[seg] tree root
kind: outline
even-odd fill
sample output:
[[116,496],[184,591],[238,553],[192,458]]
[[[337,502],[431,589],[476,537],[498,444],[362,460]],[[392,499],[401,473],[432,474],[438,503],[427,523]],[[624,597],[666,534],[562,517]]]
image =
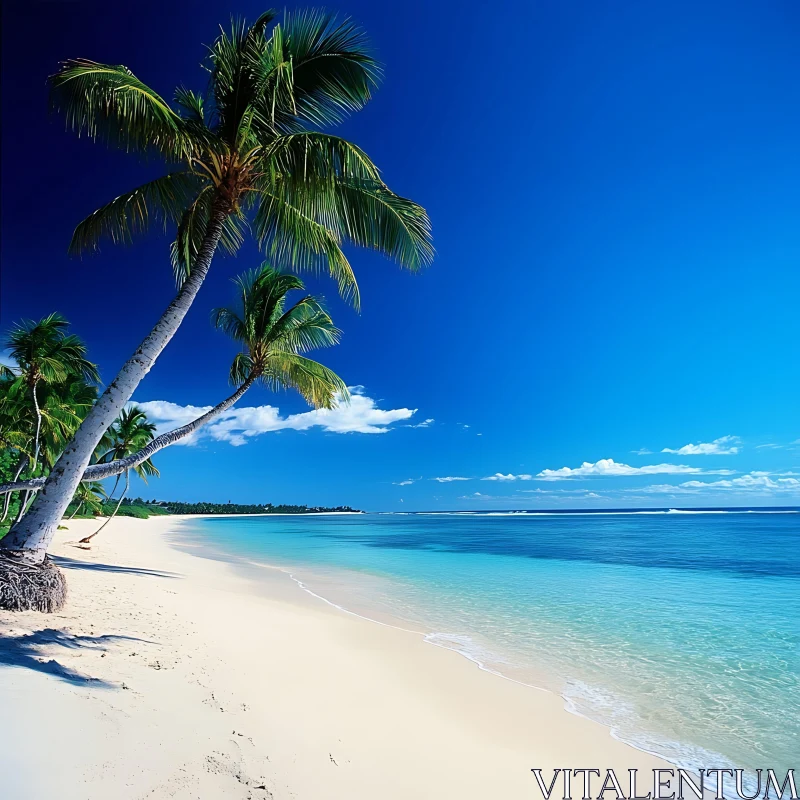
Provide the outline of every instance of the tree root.
[[67,584],[64,575],[51,559],[46,557],[42,563],[32,564],[9,558],[0,555],[0,609],[15,611],[25,611],[32,610],[50,613],[60,610],[66,601],[67,593]]

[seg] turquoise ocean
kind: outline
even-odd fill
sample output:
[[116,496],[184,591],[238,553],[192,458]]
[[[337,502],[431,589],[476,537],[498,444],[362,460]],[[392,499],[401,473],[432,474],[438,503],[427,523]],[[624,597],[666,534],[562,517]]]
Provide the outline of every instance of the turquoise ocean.
[[283,568],[310,591],[351,612],[419,630],[430,644],[453,648],[484,669],[561,694],[569,710],[608,725],[616,737],[685,767],[797,768],[800,752],[800,511],[793,510],[663,511],[585,513],[499,512],[207,518],[187,521],[187,533],[229,556]]

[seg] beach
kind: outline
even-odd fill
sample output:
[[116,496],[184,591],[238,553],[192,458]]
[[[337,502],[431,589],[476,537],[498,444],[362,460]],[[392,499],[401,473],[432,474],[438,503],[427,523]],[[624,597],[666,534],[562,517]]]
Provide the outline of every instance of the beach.
[[626,776],[629,768],[649,771],[669,764],[613,738],[606,727],[566,711],[559,695],[525,686],[484,671],[458,653],[426,643],[421,635],[360,618],[310,595],[280,570],[251,569],[203,557],[203,549],[172,545],[182,520],[165,516],[146,520],[118,518],[88,551],[74,545],[97,524],[75,519],[59,531],[51,551],[65,570],[71,591],[65,609],[54,615],[0,613],[0,693],[6,737],[0,758],[2,796],[22,800],[44,798],[314,798],[528,798],[540,796],[530,769],[598,767]]

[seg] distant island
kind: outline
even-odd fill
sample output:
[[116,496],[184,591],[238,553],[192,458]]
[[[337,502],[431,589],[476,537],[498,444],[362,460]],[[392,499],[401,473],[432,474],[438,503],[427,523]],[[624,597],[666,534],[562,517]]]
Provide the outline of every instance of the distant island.
[[286,504],[274,505],[270,503],[258,505],[253,504],[216,503],[202,502],[196,503],[174,502],[157,503],[171,514],[297,514],[320,513],[365,513],[346,505],[334,507],[297,505]]
[[[284,504],[274,505],[270,503],[262,504],[245,504],[202,502],[192,503],[176,501],[147,500],[140,498],[124,498],[116,515],[145,519],[152,516],[171,515],[246,514],[303,514],[326,513],[365,513],[346,505],[333,507]],[[106,516],[115,510],[116,502],[107,502],[100,505],[96,513]],[[79,518],[85,518],[94,514],[75,514]]]

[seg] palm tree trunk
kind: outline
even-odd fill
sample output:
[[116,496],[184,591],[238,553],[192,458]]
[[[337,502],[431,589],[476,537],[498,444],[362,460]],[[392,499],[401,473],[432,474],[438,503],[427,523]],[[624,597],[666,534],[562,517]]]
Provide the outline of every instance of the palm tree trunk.
[[[18,480],[20,475],[27,465],[29,459],[27,455],[21,453],[16,472],[14,476],[14,483]],[[9,510],[12,497],[12,493],[10,492],[6,494],[3,511],[2,518],[0,518],[0,522],[5,521]]]
[[116,515],[121,505],[121,504],[129,489],[129,472],[125,471],[126,478],[125,487],[121,495],[113,513],[94,533],[89,536],[79,540],[79,544],[88,544],[93,538],[99,534],[102,530]]
[[[40,448],[40,440],[42,416],[38,401],[37,386],[39,382],[35,380],[32,385],[32,396],[37,420],[34,441],[34,454],[31,466],[31,477],[34,477],[38,460]],[[14,522],[15,526],[23,517],[30,501],[32,492],[29,490],[25,492],[24,498],[21,498],[19,512]]]
[[235,393],[203,415],[184,426],[165,433],[155,438],[145,447],[130,456],[104,464],[98,464],[88,467],[83,476],[82,481],[91,481],[101,480],[121,473],[138,466],[159,451],[186,438],[203,426],[226,411],[236,403],[254,383],[258,376],[252,375],[238,388]]
[[[184,426],[165,433],[153,439],[146,447],[127,457],[110,462],[92,465],[86,468],[80,482],[103,480],[117,475],[117,483],[122,473],[138,466],[159,451],[187,437],[234,405],[260,376],[253,374],[233,394],[205,414]],[[33,481],[25,481],[22,486],[37,492],[45,483],[45,479],[37,479]],[[9,493],[16,490],[16,483],[0,485],[0,493]],[[116,482],[108,499],[110,500],[117,486]]]
[[35,436],[34,454],[32,467],[32,471],[35,471],[38,461],[40,446],[40,439],[42,416],[38,401],[37,388],[37,382],[34,382],[32,388],[32,393],[37,420]]
[[189,276],[172,302],[146,338],[110,384],[86,417],[77,432],[60,457],[27,513],[0,542],[2,555],[34,564],[43,562],[50,543],[66,508],[71,500],[98,443],[105,432],[131,397],[135,389],[152,367],[158,356],[174,335],[190,308],[207,274],[229,210],[219,205],[215,205],[201,245]]
[[112,500],[115,493],[118,487],[119,482],[121,475],[121,473],[117,475],[112,491],[108,496],[108,501]]

